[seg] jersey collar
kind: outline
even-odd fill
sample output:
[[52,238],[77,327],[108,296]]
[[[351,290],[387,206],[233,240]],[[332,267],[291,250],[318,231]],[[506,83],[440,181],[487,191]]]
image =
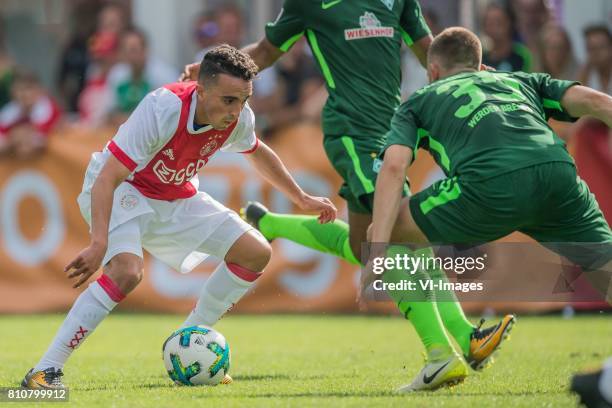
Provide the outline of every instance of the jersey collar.
[[194,121],[197,101],[197,93],[195,90],[192,94],[191,101],[188,118],[186,126],[188,133],[193,134],[201,134],[209,131],[213,129],[212,125],[207,125],[197,130],[195,130],[193,125]]

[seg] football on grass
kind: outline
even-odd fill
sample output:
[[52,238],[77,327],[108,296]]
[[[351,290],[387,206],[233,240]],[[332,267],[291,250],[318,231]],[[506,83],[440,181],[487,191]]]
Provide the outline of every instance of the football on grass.
[[183,328],[173,332],[163,344],[163,360],[169,376],[176,383],[182,385],[218,385],[230,369],[230,352],[229,345],[223,335],[209,327],[201,325]]

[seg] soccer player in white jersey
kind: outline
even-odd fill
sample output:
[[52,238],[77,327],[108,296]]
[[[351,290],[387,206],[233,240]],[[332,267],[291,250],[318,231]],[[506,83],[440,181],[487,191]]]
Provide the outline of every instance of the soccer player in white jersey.
[[137,286],[143,275],[142,248],[180,272],[189,272],[207,256],[212,255],[224,260],[206,282],[194,309],[182,325],[187,326],[202,324],[211,326],[252,287],[269,261],[271,249],[265,238],[236,214],[198,189],[197,173],[217,150],[245,153],[259,173],[300,208],[319,212],[319,221],[325,223],[335,220],[336,208],[327,198],[310,196],[299,187],[275,153],[255,137],[253,113],[246,102],[252,92],[252,81],[258,69],[249,56],[230,46],[222,45],[208,52],[202,62],[198,81],[173,83],[148,94],[103,150],[92,155],[78,202],[83,216],[91,227],[91,242],[65,268],[69,278],[76,278],[75,288],[79,287],[103,265],[103,274],[78,297],[45,354],[24,378],[22,386],[30,388],[60,388],[64,386],[61,380],[63,366],[71,354],[123,298]]

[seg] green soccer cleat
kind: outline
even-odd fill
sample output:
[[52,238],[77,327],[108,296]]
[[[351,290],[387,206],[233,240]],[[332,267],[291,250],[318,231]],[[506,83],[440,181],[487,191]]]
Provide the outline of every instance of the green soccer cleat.
[[21,383],[21,387],[31,389],[62,389],[66,388],[62,382],[60,377],[64,375],[61,369],[56,369],[51,367],[44,370],[36,371],[32,368],[26,375]]
[[459,356],[453,353],[450,357],[435,361],[428,362],[411,383],[398,389],[397,392],[402,393],[408,393],[422,391],[433,391],[443,387],[450,387],[463,382],[468,375],[468,367]]

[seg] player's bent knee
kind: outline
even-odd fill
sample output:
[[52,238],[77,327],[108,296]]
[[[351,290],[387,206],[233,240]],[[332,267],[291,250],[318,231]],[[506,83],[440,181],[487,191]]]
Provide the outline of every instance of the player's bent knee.
[[112,258],[106,267],[104,273],[109,276],[118,287],[124,295],[130,292],[139,284],[143,277],[143,262],[141,258],[136,255],[126,253],[122,253]]
[[272,248],[266,239],[257,231],[251,230],[242,235],[229,250],[225,257],[226,263],[234,263],[253,271],[262,271],[266,266],[271,258]]

